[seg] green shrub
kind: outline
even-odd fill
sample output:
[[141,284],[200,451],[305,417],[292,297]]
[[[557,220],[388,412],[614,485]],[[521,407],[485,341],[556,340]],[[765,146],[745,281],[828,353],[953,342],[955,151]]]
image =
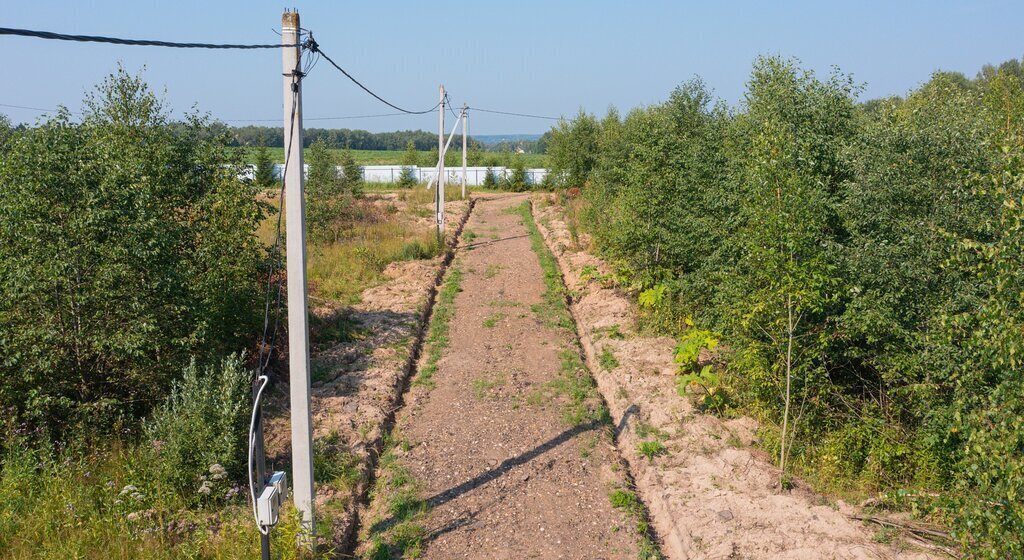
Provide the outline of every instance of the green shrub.
[[255,161],[254,178],[254,182],[259,188],[266,189],[272,188],[278,184],[273,161],[266,143],[266,136],[261,134],[259,143],[256,148],[254,157]]
[[154,466],[160,479],[184,496],[201,496],[210,492],[202,489],[221,481],[225,482],[243,479],[246,471],[248,422],[251,410],[251,374],[243,368],[241,356],[232,355],[215,366],[198,367],[194,361],[185,369],[181,379],[175,382],[166,403],[146,421],[145,437],[152,448]]
[[0,348],[0,407],[58,436],[74,427],[102,433],[120,425],[129,428],[164,397],[181,364],[193,356],[201,363],[243,347],[259,329],[261,282],[267,253],[254,234],[266,211],[254,183],[239,180],[240,161],[229,157],[226,137],[212,133],[207,121],[194,116],[172,124],[156,96],[140,78],[121,70],[106,79],[86,100],[85,116],[77,123],[64,111],[35,127],[18,133],[0,163],[0,180],[6,192],[0,199]]
[[489,189],[491,190],[496,189],[498,184],[498,180],[494,171],[492,167],[488,167],[484,178],[482,187],[485,189]]
[[643,441],[638,444],[638,452],[649,460],[653,460],[655,457],[663,455],[667,453],[667,449],[660,441]]
[[[841,73],[822,79],[786,60],[762,57],[754,65],[743,104],[732,111],[715,102],[699,80],[680,85],[665,103],[631,111],[624,119],[612,110],[599,124],[585,113],[552,129],[553,162],[575,171],[583,202],[568,201],[571,211],[615,269],[615,284],[638,297],[642,328],[679,337],[680,391],[694,390],[705,409],[739,408],[763,421],[762,442],[785,467],[835,491],[919,490],[904,495],[933,496],[927,506],[906,498],[901,502],[951,522],[970,556],[1001,558],[1021,556],[1024,443],[1012,427],[1022,423],[1019,357],[1024,350],[1020,311],[1022,234],[1020,154],[1024,151],[1024,91],[1011,63],[1006,72],[990,69],[976,80],[941,72],[906,97],[856,103],[857,87]],[[721,336],[724,368],[698,367],[699,350]],[[573,147],[585,145],[596,160],[573,159]]]
[[551,170],[553,174],[564,175],[566,187],[582,187],[597,163],[598,152],[597,148],[599,129],[598,123],[594,117],[581,110],[575,118],[570,120],[561,120],[550,132],[547,151],[551,158]]
[[[348,181],[338,169],[338,160],[323,138],[319,138],[309,147],[308,158],[308,172],[305,186],[306,200],[306,220],[308,239],[315,243],[335,243],[343,236],[347,223],[346,216],[352,208],[350,197],[351,193],[347,190]],[[349,159],[350,167],[356,167],[353,160]],[[349,169],[350,173],[356,174],[355,170]]]
[[430,241],[414,240],[403,244],[399,254],[397,260],[406,261],[432,258],[440,254],[440,245],[435,241]]
[[[959,237],[949,264],[971,272],[983,295],[971,306],[942,315],[943,349],[955,352],[956,359],[946,385],[952,392],[951,413],[958,421],[951,426],[947,436],[958,444],[954,509],[959,539],[975,556],[994,559],[1024,556],[1024,432],[1024,377],[1020,376],[1024,361],[1024,309],[1020,304],[1024,286],[1024,270],[1019,263],[1024,250],[1024,143],[1019,130],[1005,130],[998,164],[989,175],[979,177],[975,192],[999,212],[982,229],[989,234],[979,238]],[[1012,89],[1017,100],[1024,99],[1019,83]]]
[[521,157],[517,155],[512,160],[510,168],[510,173],[507,180],[507,189],[513,192],[524,192],[530,189],[531,186],[525,170],[525,165]]

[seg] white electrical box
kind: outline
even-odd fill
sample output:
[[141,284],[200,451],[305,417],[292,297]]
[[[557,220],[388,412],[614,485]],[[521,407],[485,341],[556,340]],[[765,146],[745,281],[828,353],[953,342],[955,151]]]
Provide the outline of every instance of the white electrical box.
[[287,480],[286,473],[282,471],[275,471],[266,485],[263,489],[257,501],[257,517],[258,521],[261,526],[270,527],[278,523],[280,510],[287,497]]
[[281,506],[288,497],[287,478],[285,471],[275,471],[269,479],[269,485],[274,487],[277,489],[279,502]]
[[280,500],[278,498],[278,494],[277,489],[273,486],[266,486],[257,501],[257,519],[260,525],[266,527],[270,527],[277,524],[279,517]]

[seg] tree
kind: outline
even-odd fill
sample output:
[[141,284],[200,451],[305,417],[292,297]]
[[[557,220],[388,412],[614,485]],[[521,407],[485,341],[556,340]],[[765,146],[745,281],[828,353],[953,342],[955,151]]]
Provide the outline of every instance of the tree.
[[439,158],[438,156],[439,152],[437,147],[433,147],[428,151],[423,153],[420,159],[419,167],[432,168],[436,168],[438,164]]
[[322,137],[313,142],[308,153],[309,166],[306,183],[307,209],[307,229],[310,239],[315,242],[327,242],[339,238],[342,225],[339,223],[347,207],[343,179],[338,170],[336,157]]
[[[460,140],[453,139],[452,144],[445,153],[445,167],[450,168],[461,167],[461,144]],[[456,142],[460,142],[456,148]]]
[[498,180],[494,171],[493,167],[488,167],[483,181],[482,188],[492,190],[496,189],[498,185]]
[[259,143],[256,148],[255,153],[255,168],[254,177],[256,185],[263,189],[268,189],[273,187],[277,181],[274,164],[266,144],[266,136],[261,134]]
[[[853,86],[850,77],[835,73],[826,81],[818,80],[811,72],[798,70],[794,62],[777,58],[760,58],[755,64],[746,99],[747,111],[734,125],[738,140],[734,157],[740,192],[736,234],[726,240],[735,256],[723,272],[721,289],[726,302],[722,323],[743,343],[753,391],[761,396],[780,427],[777,445],[784,483],[793,440],[823,426],[810,421],[827,412],[827,396],[834,390],[830,385],[835,349],[829,334],[830,318],[842,311],[843,282],[838,273],[840,241],[845,237],[832,194],[851,176],[843,154],[855,131],[853,116]],[[801,412],[795,418],[793,402],[797,402]]]
[[406,149],[402,161],[402,170],[399,177],[398,186],[401,188],[411,188],[416,184],[415,173],[413,168],[417,165],[418,155],[415,144],[411,139],[406,143]]
[[530,189],[530,184],[527,176],[523,159],[521,156],[517,155],[512,158],[510,169],[510,174],[507,181],[507,188],[514,192],[524,192]]
[[[958,237],[949,264],[969,273],[982,290],[969,308],[948,309],[938,314],[943,351],[953,354],[949,379],[938,378],[951,396],[948,415],[956,419],[954,433],[946,432],[956,443],[957,492],[952,494],[957,536],[966,548],[975,545],[977,557],[995,559],[1024,557],[1024,502],[1020,501],[1024,486],[1024,437],[1020,429],[1024,411],[1024,358],[1024,309],[1020,304],[1024,286],[1024,269],[1021,265],[1024,243],[1024,139],[1014,132],[999,142],[998,162],[990,172],[973,178],[976,196],[998,212],[986,220],[985,234],[974,237]],[[1000,76],[1014,82],[1017,101],[1024,100],[1021,84],[1011,73]]]
[[348,194],[354,196],[359,196],[362,192],[363,186],[362,167],[357,164],[350,149],[346,148],[341,154],[340,161],[342,172],[341,178],[343,190]]
[[546,153],[550,155],[552,171],[563,177],[568,187],[582,187],[587,181],[597,162],[598,154],[598,140],[600,129],[598,122],[594,116],[580,110],[576,118],[569,120],[560,120],[556,128],[552,129],[550,137],[547,141]]
[[4,149],[6,143],[13,132],[10,121],[6,115],[0,114],[0,152]]
[[173,129],[160,102],[141,78],[119,69],[86,98],[83,121],[76,124],[66,110],[21,135],[17,146],[0,160],[0,180],[8,189],[0,201],[0,368],[0,406],[18,420],[59,432],[75,426],[103,432],[124,421],[129,425],[160,401],[191,355],[207,364],[251,341],[258,328],[259,284],[267,252],[254,234],[266,212],[252,183],[239,180],[241,162],[229,156],[226,136],[210,138],[205,120],[193,114]]

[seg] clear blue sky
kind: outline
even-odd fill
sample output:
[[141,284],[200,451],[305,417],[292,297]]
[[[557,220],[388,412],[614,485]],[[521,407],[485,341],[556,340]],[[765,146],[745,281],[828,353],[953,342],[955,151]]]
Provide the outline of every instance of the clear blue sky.
[[[437,84],[445,82],[453,101],[492,109],[559,116],[585,109],[602,115],[611,104],[622,110],[663,100],[677,83],[698,75],[730,104],[741,100],[752,60],[760,53],[798,57],[806,67],[825,74],[834,64],[867,86],[863,98],[906,93],[938,69],[961,71],[972,77],[982,65],[1024,55],[1024,2],[995,1],[959,2],[731,2],[593,1],[413,2],[292,0],[324,51],[370,87],[399,105],[425,109],[437,102]],[[199,51],[60,42],[0,36],[4,59],[0,103],[47,108],[62,104],[77,110],[84,92],[122,62],[133,72],[146,65],[145,79],[165,93],[168,105],[178,113],[194,105],[220,119],[273,119],[282,115],[279,51]],[[2,6],[0,25],[70,33],[187,41],[262,43],[277,42],[282,3],[259,1],[10,1]],[[309,118],[390,112],[321,61],[305,84],[305,116]],[[305,125],[360,128],[377,131],[417,128],[436,130],[436,115],[312,122]],[[480,134],[544,132],[550,122],[477,113],[470,132]],[[0,107],[14,122],[34,121],[37,112]]]

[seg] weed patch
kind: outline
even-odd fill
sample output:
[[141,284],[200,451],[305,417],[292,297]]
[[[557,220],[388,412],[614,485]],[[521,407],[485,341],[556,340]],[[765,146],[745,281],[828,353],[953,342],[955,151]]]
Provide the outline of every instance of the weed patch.
[[653,460],[655,457],[667,454],[667,448],[659,441],[644,441],[638,444],[638,452],[649,460]]
[[499,322],[506,318],[506,314],[501,312],[495,312],[488,316],[483,322],[483,326],[486,328],[492,328],[496,327]]
[[504,374],[500,373],[490,374],[474,379],[472,383],[472,387],[474,395],[478,400],[482,400],[491,397],[494,390],[499,388],[505,385],[506,381]]
[[620,365],[618,360],[612,351],[608,346],[604,346],[599,357],[599,362],[602,368],[607,371],[610,371],[616,368]]
[[408,469],[399,463],[395,453],[395,449],[408,449],[408,444],[392,437],[388,441],[379,462],[379,474],[372,496],[374,501],[384,504],[383,509],[368,527],[362,539],[370,544],[362,556],[366,560],[388,559],[399,557],[406,559],[418,558],[422,552],[423,542],[426,532],[420,523],[428,508],[426,502],[419,497],[420,485]]
[[412,384],[432,388],[436,385],[432,378],[437,369],[437,364],[444,350],[449,345],[449,326],[454,313],[454,303],[456,295],[461,291],[462,271],[459,265],[453,264],[450,268],[439,293],[430,321],[427,337],[424,344],[426,360],[414,379]]
[[499,264],[491,264],[487,266],[484,274],[486,279],[491,279],[497,276],[504,267]]

